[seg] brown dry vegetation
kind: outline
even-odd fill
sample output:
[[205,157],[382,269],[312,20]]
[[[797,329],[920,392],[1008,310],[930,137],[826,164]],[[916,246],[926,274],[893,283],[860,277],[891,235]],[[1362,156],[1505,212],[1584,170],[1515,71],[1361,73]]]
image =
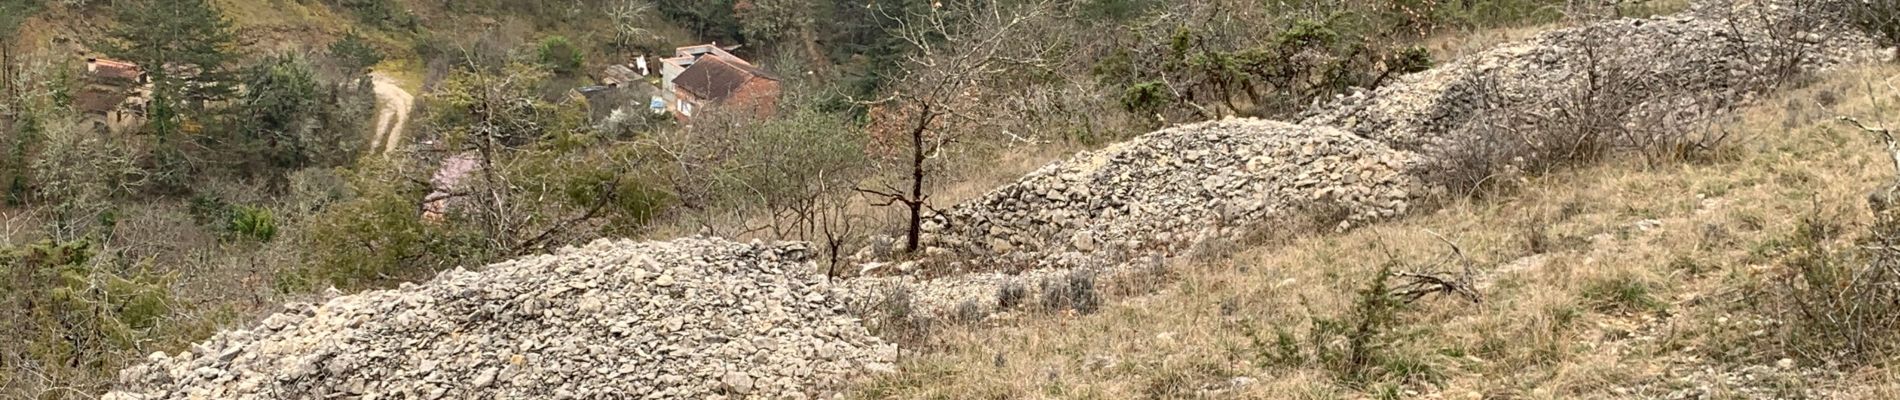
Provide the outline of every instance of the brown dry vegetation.
[[[1281,245],[1253,244],[1229,257],[1174,263],[1173,279],[1149,294],[1113,299],[1096,315],[1002,315],[937,331],[932,348],[906,355],[900,372],[874,378],[859,389],[858,398],[1505,398],[1625,398],[1703,392],[1711,398],[1808,397],[1890,398],[1900,394],[1900,372],[1879,366],[1845,369],[1794,354],[1802,336],[1783,323],[1776,287],[1792,278],[1786,263],[1803,217],[1833,221],[1843,226],[1832,247],[1847,247],[1873,221],[1863,197],[1893,177],[1878,141],[1834,118],[1845,115],[1896,123],[1894,105],[1900,104],[1900,67],[1885,64],[1832,72],[1802,89],[1765,98],[1720,126],[1743,137],[1725,156],[1706,162],[1645,167],[1638,162],[1618,162],[1535,178],[1510,196],[1451,204],[1437,212],[1341,234],[1305,236]],[[1482,304],[1438,296],[1400,307],[1368,372],[1350,376],[1322,361],[1341,337],[1315,334],[1316,321],[1350,317],[1357,298],[1384,265],[1441,256],[1449,250],[1432,232],[1451,238],[1476,262]]]

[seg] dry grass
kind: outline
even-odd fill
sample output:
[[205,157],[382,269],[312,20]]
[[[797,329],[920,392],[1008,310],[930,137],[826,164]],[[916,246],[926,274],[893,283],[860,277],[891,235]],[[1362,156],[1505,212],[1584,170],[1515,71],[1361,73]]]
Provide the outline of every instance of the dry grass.
[[[1831,120],[1838,115],[1875,116],[1870,98],[1900,105],[1900,92],[1887,85],[1900,67],[1872,66],[1830,74],[1812,86],[1768,99],[1746,110],[1729,127],[1744,135],[1739,156],[1708,163],[1642,167],[1639,162],[1622,162],[1534,179],[1512,197],[1449,205],[1441,211],[1342,234],[1302,237],[1282,246],[1255,247],[1216,263],[1181,263],[1175,281],[1153,295],[1112,299],[1095,315],[1059,317],[996,317],[981,324],[945,328],[936,334],[939,350],[908,357],[899,372],[863,381],[855,394],[861,398],[1355,398],[1378,397],[1479,398],[1657,398],[1682,389],[1716,397],[1890,397],[1900,390],[1900,372],[1878,368],[1833,376],[1816,366],[1780,367],[1773,317],[1755,312],[1761,290],[1784,275],[1779,262],[1800,216],[1837,215],[1852,239],[1871,220],[1862,196],[1887,178],[1889,163],[1871,138]],[[1379,379],[1353,381],[1291,354],[1307,354],[1314,319],[1342,316],[1382,262],[1440,256],[1446,247],[1427,231],[1453,238],[1478,264],[1485,301],[1479,306],[1445,298],[1422,301],[1400,312],[1395,344],[1383,352]],[[1750,370],[1749,379],[1726,379],[1725,372]]]

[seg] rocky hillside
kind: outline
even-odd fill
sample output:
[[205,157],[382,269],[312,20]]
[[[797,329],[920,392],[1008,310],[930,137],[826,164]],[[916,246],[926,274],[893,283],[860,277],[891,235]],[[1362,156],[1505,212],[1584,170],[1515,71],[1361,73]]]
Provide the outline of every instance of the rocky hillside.
[[1421,185],[1402,173],[1414,161],[1409,153],[1396,152],[1379,143],[1337,129],[1260,120],[1236,119],[1170,128],[1046,166],[1013,183],[936,216],[926,228],[933,233],[926,245],[951,251],[973,268],[1078,266],[1100,264],[1152,252],[1176,252],[1209,238],[1234,236],[1242,232],[1236,222],[1281,220],[1322,207],[1338,212],[1345,225],[1403,214]]
[[[1297,124],[1268,121],[1223,121],[1168,129],[1045,167],[1016,182],[944,212],[929,228],[932,244],[965,257],[984,257],[985,263],[1047,263],[1077,259],[1067,253],[1174,253],[1207,238],[1234,236],[1234,225],[1285,219],[1291,211],[1338,213],[1342,228],[1406,213],[1409,201],[1439,187],[1420,187],[1452,157],[1496,157],[1501,164],[1530,154],[1476,152],[1468,148],[1488,146],[1601,118],[1617,124],[1675,124],[1653,128],[1676,129],[1695,124],[1779,82],[1842,62],[1877,57],[1870,42],[1842,24],[1831,23],[1817,10],[1715,10],[1705,5],[1679,15],[1609,21],[1554,31],[1407,77],[1373,92],[1361,92],[1318,107]],[[1603,115],[1578,115],[1577,107],[1604,107]]]
[[1611,146],[1648,146],[1668,140],[1694,140],[1678,136],[1764,91],[1837,64],[1895,57],[1812,3],[1805,8],[1749,4],[1721,7],[1706,1],[1678,15],[1610,20],[1548,32],[1398,79],[1394,84],[1318,104],[1298,123],[1239,119],[1175,127],[1057,162],[975,199],[943,211],[926,224],[928,253],[960,275],[936,277],[937,271],[905,263],[873,269],[875,274],[923,275],[917,278],[874,278],[857,284],[919,291],[924,304],[945,312],[963,304],[996,304],[1000,285],[1037,285],[1078,271],[1108,278],[1155,264],[1150,258],[1174,257],[1210,240],[1302,229],[1344,229],[1424,209],[1423,200],[1452,191],[1472,190],[1453,173],[1500,179],[1529,168],[1546,148],[1521,143],[1589,123],[1627,127],[1630,138],[1604,138]]
[[[1871,41],[1832,17],[1822,3],[1789,3],[1764,10],[1749,2],[1700,2],[1683,13],[1652,18],[1615,20],[1548,32],[1524,41],[1510,43],[1427,71],[1402,77],[1398,82],[1370,92],[1362,91],[1313,108],[1301,124],[1341,128],[1402,150],[1446,152],[1506,132],[1545,129],[1580,118],[1564,108],[1595,100],[1613,100],[1637,104],[1632,113],[1617,116],[1627,123],[1689,125],[1753,97],[1758,91],[1839,63],[1878,57]],[[1606,93],[1620,89],[1643,94],[1627,99],[1601,99]]]
[[[295,305],[253,329],[222,333],[189,354],[154,354],[149,364],[123,371],[123,389],[108,399],[333,397],[370,394],[395,397],[592,398],[639,393],[651,398],[700,398],[762,394],[824,395],[832,385],[868,370],[888,369],[897,349],[871,336],[851,314],[901,288],[941,312],[967,303],[981,309],[1014,302],[1007,287],[1052,287],[1049,282],[1076,276],[1116,276],[1213,240],[1290,227],[1294,221],[1320,221],[1319,228],[1346,228],[1416,212],[1427,194],[1446,190],[1431,174],[1462,147],[1513,139],[1499,134],[1533,132],[1566,126],[1564,99],[1586,98],[1610,76],[1629,93],[1627,112],[1612,114],[1614,124],[1694,123],[1779,81],[1842,62],[1879,56],[1870,45],[1811,10],[1699,8],[1678,16],[1608,21],[1556,31],[1407,77],[1390,86],[1320,105],[1299,123],[1232,119],[1172,128],[1053,164],[933,218],[928,229],[929,258],[920,262],[882,260],[872,251],[863,262],[867,276],[833,286],[820,279],[798,245],[741,244],[700,237],[650,243],[604,242],[555,254],[443,274],[429,283],[332,299],[322,306]],[[1526,154],[1483,153],[1508,163]]]

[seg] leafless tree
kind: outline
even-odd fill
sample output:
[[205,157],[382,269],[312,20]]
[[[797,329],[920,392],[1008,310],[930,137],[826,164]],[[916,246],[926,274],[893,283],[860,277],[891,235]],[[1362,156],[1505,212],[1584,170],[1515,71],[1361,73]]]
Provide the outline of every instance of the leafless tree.
[[[901,185],[886,181],[876,187],[858,186],[855,190],[873,198],[876,206],[901,205],[907,211],[906,252],[918,251],[924,214],[931,207],[927,181],[940,170],[933,162],[946,154],[949,147],[978,135],[996,132],[997,119],[1005,118],[994,105],[998,83],[1009,78],[1013,71],[1047,64],[1050,50],[1018,41],[1017,35],[1031,28],[1037,18],[1053,10],[1054,1],[1046,0],[1021,3],[982,0],[963,2],[940,2],[922,10],[883,10],[887,17],[899,22],[889,33],[910,47],[893,76],[889,77],[891,88],[884,98],[858,101],[871,109],[873,142],[887,146],[887,155],[907,173]],[[1007,140],[1030,140],[1023,136],[1001,131]]]
[[[537,143],[552,136],[570,134],[583,128],[584,113],[579,107],[542,100],[537,91],[548,74],[541,69],[515,64],[502,71],[485,71],[471,65],[471,71],[458,74],[431,95],[431,102],[436,104],[427,127],[437,133],[453,159],[466,156],[475,165],[444,177],[450,184],[435,183],[443,192],[437,199],[457,206],[457,220],[479,227],[490,249],[505,257],[539,251],[568,239],[599,221],[618,200],[622,176],[617,173],[586,188],[574,187],[571,174],[598,171],[599,165],[588,165],[587,155],[549,150]],[[550,197],[567,195],[577,190],[590,194],[585,199]]]

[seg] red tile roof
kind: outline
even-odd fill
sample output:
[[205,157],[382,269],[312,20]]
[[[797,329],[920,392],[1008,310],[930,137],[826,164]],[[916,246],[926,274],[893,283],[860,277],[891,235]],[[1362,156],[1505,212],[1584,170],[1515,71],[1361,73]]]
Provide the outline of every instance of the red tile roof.
[[721,101],[729,97],[754,77],[776,81],[777,78],[762,70],[748,64],[732,62],[721,57],[703,57],[673,80],[675,85],[700,99],[712,101]]
[[142,74],[142,70],[135,64],[124,61],[98,58],[88,60],[88,72],[97,78],[130,81],[137,81]]

